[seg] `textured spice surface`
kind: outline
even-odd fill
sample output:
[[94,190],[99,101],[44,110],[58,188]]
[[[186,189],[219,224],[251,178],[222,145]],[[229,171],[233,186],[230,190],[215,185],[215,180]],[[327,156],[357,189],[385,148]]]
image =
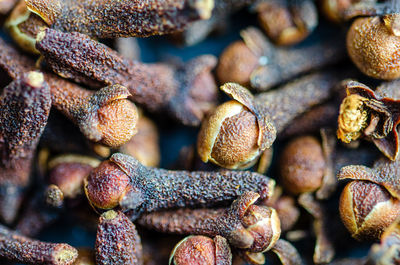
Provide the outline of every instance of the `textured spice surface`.
[[124,0],[120,1],[112,0],[103,0],[99,1],[87,0],[55,0],[50,3],[45,0],[30,0],[25,2],[31,11],[39,15],[47,24],[56,29],[68,32],[80,32],[89,36],[99,38],[106,38],[127,37],[131,36],[142,37],[171,33],[183,29],[189,22],[201,19],[206,19],[210,17],[213,5],[213,0],[199,0],[195,1],[181,0],[165,0],[161,1],[153,0]]
[[121,212],[117,212],[110,210],[112,211],[105,212],[100,218],[96,238],[95,248],[96,264],[104,265],[107,264],[127,264],[138,265],[143,264],[142,255],[142,247],[140,238],[133,223]]

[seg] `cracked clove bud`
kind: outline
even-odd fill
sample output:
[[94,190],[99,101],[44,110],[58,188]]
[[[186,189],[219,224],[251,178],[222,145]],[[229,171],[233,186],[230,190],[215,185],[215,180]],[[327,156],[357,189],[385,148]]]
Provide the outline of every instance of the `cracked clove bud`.
[[171,254],[169,264],[172,265],[190,265],[194,264],[215,265],[228,265],[232,264],[232,256],[230,248],[228,243],[226,239],[222,237],[217,235],[212,239],[208,237],[204,236],[189,236],[180,241],[174,248]]
[[0,218],[6,223],[11,223],[15,218],[23,198],[24,193],[30,182],[30,177],[33,159],[35,154],[37,144],[46,124],[50,110],[51,105],[50,90],[48,85],[44,80],[43,74],[39,72],[27,72],[18,77],[4,89],[0,99],[0,196]]
[[400,95],[398,92],[398,86],[400,82],[396,81],[385,83],[380,86],[374,91],[365,85],[355,81],[350,81],[345,84],[347,96],[343,101],[340,107],[340,111],[338,119],[338,126],[337,135],[339,139],[346,143],[350,142],[357,139],[362,136],[373,141],[380,151],[387,157],[393,161],[397,158],[399,151],[399,138],[397,130],[397,126],[400,120],[399,111],[399,103]]
[[246,191],[257,191],[263,199],[271,196],[275,181],[260,174],[250,172],[224,171],[215,172],[187,171],[173,171],[162,169],[146,167],[139,163],[135,158],[121,154],[113,154],[110,159],[101,163],[85,180],[85,193],[92,206],[102,209],[110,209],[119,205],[133,220],[143,213],[166,209],[182,207],[209,206],[231,201],[241,194]]
[[384,230],[396,220],[400,215],[400,188],[398,178],[400,166],[397,160],[393,162],[387,159],[383,158],[376,161],[371,169],[365,166],[353,165],[343,167],[338,174],[339,180],[348,179],[352,180],[343,190],[340,201],[340,213],[343,222],[354,238],[359,239],[369,238],[378,239]]
[[48,243],[28,238],[21,235],[1,225],[0,226],[0,257],[14,262],[37,265],[41,264],[46,265],[71,265],[77,257],[78,253],[76,249],[67,244],[57,243]]
[[126,264],[139,265],[143,264],[143,257],[141,241],[135,226],[122,212],[111,210],[102,214],[100,218],[96,236],[95,250],[96,264],[100,265],[119,264]]
[[270,0],[266,1],[262,1],[255,6],[255,9],[258,14],[258,19],[262,28],[273,42],[278,45],[293,45],[299,43],[309,36],[318,24],[318,17],[317,10],[313,1],[307,0],[291,0],[287,1],[277,0]]
[[364,74],[377,79],[390,80],[400,78],[400,56],[397,48],[400,46],[400,14],[397,13],[380,16],[375,16],[363,18],[359,18],[354,21],[347,34],[347,50],[350,57],[353,62]]
[[[112,85],[103,88],[96,92],[84,89],[76,84],[69,82],[50,73],[44,73],[44,78],[50,88],[52,101],[52,105],[79,126],[82,133],[89,139],[113,147],[117,147],[128,141],[136,132],[136,124],[138,117],[137,110],[134,104],[126,99],[130,94],[125,87],[118,85]],[[22,55],[11,46],[0,39],[0,66],[7,72],[10,77],[15,78],[25,72],[35,68],[34,63],[30,58]]]
[[183,234],[196,234],[210,236],[212,237],[218,235],[225,237],[232,246],[244,250],[252,252],[263,252],[271,249],[279,238],[281,233],[279,217],[274,209],[269,207],[253,205],[260,196],[256,193],[250,191],[245,193],[232,203],[231,207],[227,209],[180,209],[175,211],[159,212],[142,215],[139,220],[139,224],[152,229],[163,232]]
[[47,66],[60,75],[91,86],[100,87],[105,85],[120,84],[128,88],[133,101],[142,105],[150,111],[157,112],[166,112],[176,119],[187,125],[195,126],[199,124],[205,113],[215,106],[217,98],[217,91],[214,79],[210,71],[216,64],[216,57],[209,55],[204,55],[193,59],[184,65],[178,66],[160,63],[154,64],[145,64],[123,58],[115,51],[102,44],[95,41],[80,33],[63,33],[49,28],[38,34],[36,47],[43,56]]
[[341,79],[337,73],[329,72],[310,74],[273,91],[259,94],[255,97],[246,89],[235,83],[227,83],[220,88],[233,99],[219,106],[203,121],[197,142],[197,148],[199,155],[203,162],[210,161],[222,167],[234,169],[241,169],[251,167],[263,151],[271,146],[275,139],[277,134],[283,130],[294,118],[306,111],[311,107],[328,99],[333,91],[333,87]]
[[46,0],[25,0],[29,10],[42,18],[46,24],[52,28],[66,32],[80,32],[94,38],[105,38],[128,37],[132,36],[141,37],[171,33],[182,30],[190,22],[201,19],[208,19],[211,15],[214,4],[214,0],[149,0],[145,1],[137,0],[124,0],[120,1],[112,0],[99,0],[95,1],[87,0],[56,0],[49,2]]
[[253,88],[260,91],[264,91],[274,86],[290,80],[300,75],[314,70],[318,70],[325,66],[334,64],[345,58],[345,51],[342,47],[340,38],[336,36],[323,42],[314,42],[310,45],[304,45],[288,49],[286,48],[277,48],[272,45],[258,29],[251,27],[240,32],[243,40],[235,42],[226,48],[220,57],[216,72],[218,79],[221,83],[234,82],[246,86],[248,85]]

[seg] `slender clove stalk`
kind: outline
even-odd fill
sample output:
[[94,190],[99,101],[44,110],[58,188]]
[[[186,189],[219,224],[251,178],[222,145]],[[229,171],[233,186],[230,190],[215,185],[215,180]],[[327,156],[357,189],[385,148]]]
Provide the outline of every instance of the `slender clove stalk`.
[[126,264],[139,265],[143,264],[141,241],[134,224],[121,212],[111,210],[102,214],[100,218],[96,236],[95,250],[96,264],[101,265],[112,264],[121,265]]
[[267,207],[254,205],[259,196],[256,192],[246,192],[233,202],[229,209],[197,209],[193,210],[187,209],[180,209],[175,211],[165,212],[157,212],[143,215],[139,220],[139,224],[152,229],[163,232],[183,234],[194,234],[212,236],[220,235],[226,238],[231,245],[237,248],[252,252],[262,252],[271,249],[279,238],[281,233],[279,217],[274,209]]
[[[83,88],[75,84],[49,73],[44,73],[44,77],[50,88],[52,101],[52,105],[79,126],[81,131],[88,139],[113,147],[117,147],[128,141],[136,132],[136,124],[138,117],[137,110],[134,104],[126,99],[130,95],[126,88],[119,85],[111,85],[94,92]],[[22,55],[12,47],[0,39],[0,66],[7,72],[10,77],[15,78],[25,72],[35,68],[34,63],[30,58]]]
[[341,39],[336,36],[323,42],[315,42],[311,45],[305,45],[289,49],[285,48],[277,48],[272,45],[258,29],[252,27],[240,32],[243,40],[235,42],[226,48],[220,57],[219,64],[216,70],[217,76],[221,83],[234,82],[247,86],[248,85],[253,88],[260,91],[264,91],[274,86],[290,80],[300,75],[314,70],[318,70],[325,66],[334,64],[345,58],[345,51],[341,44]]
[[48,243],[28,238],[21,235],[1,225],[0,226],[0,257],[12,261],[22,263],[39,265],[37,264],[50,265],[71,265],[77,257],[78,253],[76,249],[67,244],[55,243]]
[[235,83],[227,83],[220,88],[233,99],[217,107],[202,124],[197,143],[198,154],[204,163],[210,161],[220,166],[235,169],[247,168],[253,165],[261,153],[272,145],[276,138],[276,134],[280,132],[296,117],[306,111],[311,107],[328,99],[333,92],[333,88],[340,79],[339,74],[332,72],[310,74],[273,91],[260,94],[254,97],[248,90]]
[[169,264],[172,265],[189,265],[193,264],[216,265],[232,265],[232,256],[230,248],[228,243],[226,239],[222,237],[217,235],[212,239],[208,237],[204,236],[189,236],[180,241],[174,248],[171,254]]
[[100,0],[96,1],[86,0],[55,0],[50,3],[45,0],[27,0],[26,3],[30,11],[38,15],[52,28],[66,32],[80,32],[94,38],[105,38],[128,37],[132,36],[141,37],[171,33],[182,30],[190,22],[201,19],[208,19],[211,15],[214,4],[214,0],[148,0],[144,1],[138,0],[124,0],[120,1],[112,0]]
[[21,75],[6,87],[0,97],[0,190],[0,217],[6,223],[11,223],[15,218],[23,198],[24,191],[30,183],[30,176],[32,164],[37,144],[47,122],[48,117],[51,105],[50,90],[48,85],[44,80],[43,74],[38,72],[29,72]]
[[342,102],[338,119],[338,125],[337,136],[344,142],[348,143],[363,136],[368,139],[373,141],[380,151],[389,159],[394,160],[398,157],[399,149],[399,137],[397,127],[400,121],[399,109],[400,107],[400,94],[398,89],[399,81],[394,81],[382,84],[374,91],[365,85],[355,81],[350,81],[345,84],[347,96]]
[[278,45],[293,45],[302,41],[310,35],[318,24],[318,17],[317,10],[313,1],[309,0],[291,0],[287,1],[277,0],[262,1],[256,4],[255,10],[258,14],[258,19],[262,28],[273,42]]
[[283,265],[299,265],[303,264],[301,257],[299,253],[295,247],[287,241],[280,238],[271,250],[273,252],[277,255],[282,264]]
[[114,154],[110,159],[101,163],[85,180],[85,193],[93,207],[104,209],[110,209],[120,205],[124,211],[128,211],[132,219],[137,218],[141,213],[157,211],[163,209],[200,206],[209,206],[231,201],[241,194],[246,191],[256,191],[264,198],[271,196],[275,181],[260,174],[250,172],[224,171],[217,172],[185,171],[171,171],[163,169],[145,167],[132,157],[121,154]]
[[210,72],[216,64],[215,56],[206,55],[193,59],[182,66],[177,66],[159,63],[155,64],[145,64],[123,58],[116,52],[103,44],[99,43],[80,33],[63,33],[49,28],[38,34],[36,47],[43,56],[46,63],[51,69],[60,75],[91,86],[100,86],[116,84],[120,84],[127,87],[134,102],[141,104],[150,111],[165,112],[185,124],[194,126],[199,124],[205,113],[215,106],[217,96],[217,91],[213,77]]

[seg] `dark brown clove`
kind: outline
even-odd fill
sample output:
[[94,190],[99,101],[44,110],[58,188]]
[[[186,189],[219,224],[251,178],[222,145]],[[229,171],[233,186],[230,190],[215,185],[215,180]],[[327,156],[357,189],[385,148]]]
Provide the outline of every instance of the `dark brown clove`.
[[383,158],[376,161],[372,168],[359,165],[352,165],[344,167],[340,170],[338,177],[340,180],[347,179],[354,180],[345,187],[342,193],[340,201],[340,211],[343,223],[355,239],[372,238],[379,238],[382,232],[399,217],[400,209],[400,188],[398,179],[399,163],[397,160],[393,162],[387,159]]
[[118,84],[126,86],[131,94],[131,99],[135,102],[140,103],[150,111],[167,112],[173,117],[187,125],[198,125],[206,112],[215,106],[217,94],[215,83],[210,71],[216,64],[216,58],[210,55],[205,55],[191,60],[183,66],[177,66],[165,64],[144,64],[123,58],[116,52],[106,46],[91,39],[83,34],[75,33],[64,33],[51,29],[47,29],[38,35],[36,47],[43,56],[46,63],[52,70],[64,77],[93,86],[100,86]]
[[11,261],[28,264],[59,265],[71,265],[77,257],[78,253],[76,249],[67,244],[55,243],[48,243],[28,238],[21,235],[1,225],[0,226],[0,257]]
[[220,83],[235,82],[245,86],[249,85],[253,88],[260,91],[264,91],[274,86],[290,80],[297,76],[314,70],[318,70],[325,66],[336,63],[345,58],[345,52],[340,42],[342,41],[337,35],[332,39],[327,40],[323,42],[315,42],[310,45],[305,45],[289,49],[279,48],[274,47],[265,37],[260,31],[255,28],[249,28],[240,32],[244,41],[237,41],[227,47],[220,57],[219,64],[216,71]]
[[[136,132],[137,110],[134,104],[125,99],[130,95],[126,88],[119,85],[111,85],[95,92],[84,89],[83,88],[49,73],[44,73],[44,77],[50,88],[52,100],[52,105],[79,126],[82,133],[89,139],[96,142],[100,142],[108,146],[117,147],[128,141]],[[7,72],[10,77],[15,78],[25,72],[35,68],[33,61],[29,58],[20,54],[18,51],[0,39],[0,66]]]
[[344,142],[348,143],[363,136],[373,141],[380,151],[387,157],[393,161],[397,158],[399,151],[399,139],[397,127],[400,121],[399,108],[400,95],[398,91],[398,86],[400,82],[396,81],[385,83],[380,86],[374,91],[365,85],[355,81],[350,81],[345,84],[347,96],[342,102],[338,119],[338,127],[337,136]]
[[121,1],[109,0],[94,1],[86,0],[66,0],[68,1],[57,0],[50,3],[45,0],[28,0],[26,3],[30,11],[40,16],[50,27],[67,32],[80,32],[95,38],[105,38],[128,37],[132,36],[141,37],[171,33],[182,30],[190,22],[201,19],[206,19],[210,17],[214,4],[214,0],[149,0],[145,2],[138,0],[125,0]]
[[23,74],[17,78],[4,89],[0,99],[0,184],[0,216],[3,221],[10,224],[15,218],[23,198],[23,194],[25,190],[30,183],[31,168],[34,156],[39,139],[47,122],[51,104],[50,92],[49,87],[45,81],[42,73],[36,72],[31,72]]
[[111,210],[102,214],[100,218],[96,238],[95,248],[96,264],[102,265],[111,264],[127,264],[138,265],[143,264],[141,241],[134,224],[121,212]]
[[141,213],[180,207],[209,206],[231,201],[241,194],[246,191],[254,191],[259,193],[262,199],[271,196],[275,181],[260,174],[250,172],[222,171],[218,172],[184,171],[175,171],[146,167],[142,165],[134,158],[124,154],[115,154],[108,160],[103,162],[95,169],[91,173],[85,181],[85,192],[92,206],[102,209],[110,209],[120,205],[124,211],[129,211],[130,218],[135,219]]
[[258,19],[262,28],[273,42],[278,45],[291,45],[296,44],[302,41],[307,37],[308,37],[318,24],[318,17],[317,10],[313,1],[307,0],[295,1],[291,0],[287,1],[277,0],[271,1],[262,1],[256,4],[255,10],[258,14]]
[[233,99],[221,105],[203,121],[197,143],[197,148],[200,158],[205,162],[210,161],[220,166],[234,169],[247,168],[253,165],[261,153],[272,145],[276,138],[276,134],[280,132],[297,116],[303,113],[311,107],[328,99],[333,92],[333,88],[340,78],[338,73],[326,72],[312,74],[301,78],[273,91],[259,94],[255,97],[246,89],[235,83],[227,83],[220,88]]
[[158,231],[171,233],[186,234],[195,234],[211,236],[221,235],[226,238],[231,245],[237,248],[252,252],[262,252],[271,249],[280,236],[280,222],[276,211],[272,208],[254,205],[255,201],[259,198],[259,194],[252,192],[246,192],[234,201],[229,209],[197,209],[193,210],[185,209],[181,209],[169,212],[157,212],[143,215],[139,220],[139,224]]
[[193,264],[216,265],[232,265],[232,256],[230,248],[228,243],[226,239],[222,237],[217,235],[212,239],[208,237],[204,236],[189,236],[180,241],[175,247],[171,253],[170,260],[169,264],[176,265],[189,265]]

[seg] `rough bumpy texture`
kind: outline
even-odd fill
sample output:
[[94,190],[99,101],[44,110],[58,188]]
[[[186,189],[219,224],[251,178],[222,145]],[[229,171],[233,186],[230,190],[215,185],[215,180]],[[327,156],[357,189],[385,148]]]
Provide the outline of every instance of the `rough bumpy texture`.
[[141,241],[134,224],[121,212],[116,212],[112,210],[103,214],[100,218],[96,238],[95,248],[96,264],[103,265],[112,265],[110,264],[121,265],[128,264],[135,265],[139,265],[143,264]]
[[20,204],[23,198],[23,192],[29,183],[32,162],[39,139],[46,125],[51,105],[50,90],[41,73],[37,72],[29,72],[18,77],[5,88],[0,98],[0,188],[0,217],[7,223],[12,222],[17,214]]
[[169,212],[157,212],[144,215],[139,219],[139,223],[149,228],[163,232],[183,234],[195,234],[211,236],[219,235],[225,237],[234,247],[253,252],[260,252],[270,249],[278,239],[280,235],[280,223],[275,211],[271,208],[257,206],[253,204],[259,195],[252,192],[246,192],[234,202],[229,209],[197,209],[193,210],[185,209],[181,209]]
[[47,24],[53,28],[67,32],[79,32],[97,38],[110,38],[136,36],[137,37],[144,37],[169,33],[181,30],[190,22],[201,19],[206,19],[210,17],[213,5],[213,0],[118,0],[57,0],[49,2],[46,0],[30,0],[26,2],[29,9],[34,13],[38,14]]
[[210,71],[216,64],[215,56],[207,55],[198,57],[181,66],[162,64],[145,64],[124,58],[115,51],[102,44],[95,41],[80,33],[63,33],[50,28],[38,35],[36,47],[44,57],[45,61],[50,68],[61,76],[92,86],[97,87],[106,85],[119,84],[126,86],[131,94],[131,100],[141,104],[151,111],[163,112],[167,111],[170,115],[188,125],[198,125],[206,112],[214,106],[217,99],[217,91],[215,83]]
[[73,264],[74,260],[77,258],[78,254],[77,250],[69,245],[58,243],[48,243],[35,240],[22,236],[17,233],[12,231],[5,227],[0,225],[0,257],[1,257],[14,262],[29,264],[58,265],[68,265]]

